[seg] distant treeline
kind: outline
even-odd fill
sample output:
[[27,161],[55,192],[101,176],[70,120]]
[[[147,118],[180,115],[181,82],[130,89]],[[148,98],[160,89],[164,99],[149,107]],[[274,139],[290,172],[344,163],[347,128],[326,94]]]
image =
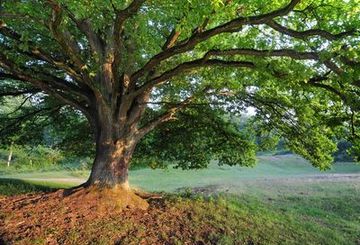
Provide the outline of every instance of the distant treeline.
[[[349,142],[345,140],[339,140],[337,144],[337,150],[333,155],[335,163],[336,162],[350,162],[354,161],[354,158],[349,151],[351,148],[352,144]],[[279,155],[292,154],[292,151],[287,148],[283,140],[280,140],[274,152],[275,155]]]

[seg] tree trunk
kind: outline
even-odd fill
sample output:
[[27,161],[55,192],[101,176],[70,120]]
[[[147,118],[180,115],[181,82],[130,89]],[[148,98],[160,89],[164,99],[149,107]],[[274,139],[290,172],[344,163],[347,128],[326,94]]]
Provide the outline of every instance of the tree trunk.
[[95,129],[96,143],[96,154],[89,179],[82,185],[71,190],[68,194],[74,194],[71,198],[85,206],[90,205],[94,205],[101,210],[122,209],[132,207],[146,210],[149,205],[146,201],[136,194],[129,188],[128,179],[128,171],[131,158],[138,139],[136,135],[136,124],[134,124],[124,123],[118,120],[113,120],[112,113],[108,113],[103,111],[95,122],[96,130]]
[[[95,130],[96,154],[92,167],[90,176],[84,186],[97,186],[114,188],[119,187],[125,189],[129,189],[128,176],[128,171],[130,163],[136,144],[144,134],[140,134],[138,128],[138,124],[146,107],[146,103],[150,97],[150,90],[138,96],[133,96],[128,90],[129,77],[125,74],[123,77],[125,83],[118,93],[109,90],[109,88],[95,95],[90,107],[92,108],[88,116],[89,121]],[[108,75],[102,80],[106,81],[112,75]]]
[[13,151],[13,141],[10,146],[10,147],[7,163],[7,167],[10,167],[10,164],[12,159]]
[[129,124],[127,118],[121,120],[114,118],[114,114],[112,110],[100,108],[98,108],[98,115],[95,121],[96,153],[90,176],[88,180],[85,184],[85,186],[97,185],[103,187],[121,187],[125,189],[129,189],[128,178],[128,171],[130,163],[137,141],[138,141],[135,135],[136,129],[136,122]]
[[115,143],[110,140],[102,140],[100,139],[97,143],[96,150],[96,154],[89,179],[87,182],[87,185],[98,185],[102,186],[111,187],[118,186],[127,189],[129,188],[128,181],[128,170],[134,146],[128,140],[122,139],[118,139]]
[[67,194],[72,194],[72,200],[82,206],[94,206],[100,213],[104,210],[122,210],[125,208],[136,208],[146,210],[149,205],[146,200],[136,194],[129,188],[128,179],[128,171],[130,162],[136,143],[134,134],[123,133],[129,131],[124,129],[119,132],[117,127],[102,124],[96,138],[96,154],[89,179],[84,184],[79,187],[74,188]]

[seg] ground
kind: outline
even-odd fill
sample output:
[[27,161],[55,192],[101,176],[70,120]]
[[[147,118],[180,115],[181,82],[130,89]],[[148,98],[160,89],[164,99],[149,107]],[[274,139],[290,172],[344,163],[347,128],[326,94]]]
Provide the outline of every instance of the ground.
[[132,171],[130,177],[135,189],[160,193],[145,196],[151,206],[146,210],[139,210],[129,207],[121,211],[108,209],[95,211],[90,209],[86,211],[76,208],[78,205],[66,203],[62,197],[62,190],[48,194],[38,191],[49,191],[53,188],[73,185],[81,182],[88,173],[83,171],[69,171],[21,173],[3,173],[3,178],[0,182],[0,227],[1,241],[16,244],[360,244],[360,166],[349,163],[337,163],[330,172],[320,172],[310,166],[301,158],[289,154],[289,156],[259,156],[260,164],[254,168],[229,167],[212,165],[207,170],[186,171],[170,169],[166,170],[156,170],[144,169]]

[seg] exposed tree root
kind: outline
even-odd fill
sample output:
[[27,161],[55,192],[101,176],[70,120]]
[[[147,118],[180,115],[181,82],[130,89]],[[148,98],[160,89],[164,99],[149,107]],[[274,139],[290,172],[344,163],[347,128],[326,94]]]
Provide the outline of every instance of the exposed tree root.
[[80,187],[75,189],[67,190],[62,191],[63,200],[62,201],[65,205],[69,205],[77,207],[84,206],[88,206],[89,208],[100,209],[96,211],[101,211],[101,209],[120,210],[127,208],[134,208],[139,209],[146,210],[149,206],[147,202],[139,196],[134,193],[131,189],[127,189],[120,187],[115,187],[111,188],[96,186],[85,187]]

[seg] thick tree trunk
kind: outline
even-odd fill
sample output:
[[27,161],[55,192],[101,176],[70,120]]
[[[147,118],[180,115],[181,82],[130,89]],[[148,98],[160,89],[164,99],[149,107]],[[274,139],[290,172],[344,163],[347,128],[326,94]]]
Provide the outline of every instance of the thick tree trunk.
[[[96,93],[90,106],[92,109],[89,113],[88,118],[95,130],[96,146],[96,154],[89,179],[84,186],[97,186],[114,188],[115,187],[121,187],[125,189],[129,189],[128,178],[128,171],[131,159],[136,145],[139,140],[144,134],[140,134],[137,127],[146,106],[146,102],[150,99],[150,91],[147,91],[140,95],[134,97],[129,91],[129,78],[125,73],[123,76],[123,85],[119,91],[108,88],[101,88],[105,91],[100,91]],[[111,71],[109,74],[109,69],[104,69],[104,78],[101,80],[103,84],[111,83],[112,78]]]
[[129,208],[133,207],[146,210],[149,205],[146,200],[136,194],[129,188],[128,177],[128,171],[132,155],[138,139],[136,135],[136,124],[130,124],[125,119],[125,123],[118,120],[113,120],[112,113],[102,112],[95,122],[96,130],[96,154],[89,179],[82,185],[72,189],[68,194],[72,194],[72,202],[79,202],[84,206],[94,206],[100,210],[109,210]]
[[115,124],[101,124],[98,130],[96,141],[96,155],[88,181],[82,185],[71,190],[72,197],[72,201],[84,206],[91,206],[97,208],[101,213],[104,210],[122,210],[125,208],[136,208],[146,210],[149,205],[146,200],[136,194],[129,188],[128,177],[128,171],[131,158],[136,144],[135,135],[126,128],[119,129]]
[[85,184],[85,186],[90,186],[95,185],[103,187],[121,187],[125,189],[129,189],[128,178],[128,171],[132,155],[137,142],[136,133],[136,122],[130,123],[128,117],[123,118],[115,117],[113,110],[98,103],[97,111],[97,115],[94,121],[96,144],[96,154],[89,179]]
[[128,181],[128,170],[132,154],[134,149],[134,145],[127,139],[118,139],[115,143],[111,140],[106,140],[100,139],[97,143],[96,150],[96,154],[91,173],[86,185],[97,185],[109,187],[119,186],[127,189],[129,188]]

